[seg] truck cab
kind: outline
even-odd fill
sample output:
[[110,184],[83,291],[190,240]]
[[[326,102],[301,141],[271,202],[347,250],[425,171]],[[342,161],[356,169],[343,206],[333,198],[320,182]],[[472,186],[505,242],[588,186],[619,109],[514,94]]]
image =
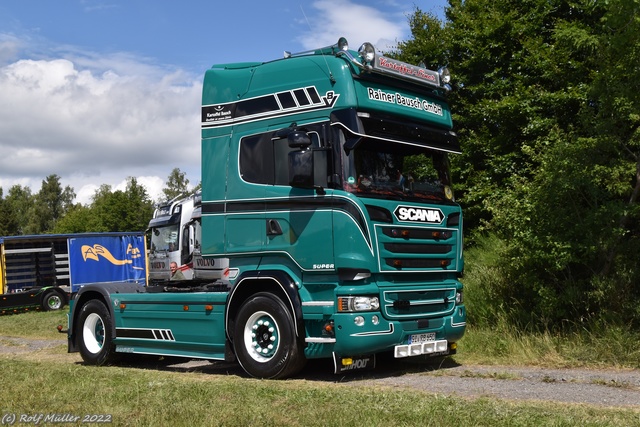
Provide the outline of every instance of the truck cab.
[[342,38],[336,45],[267,63],[226,64],[214,66],[205,74],[202,112],[203,256],[212,257],[228,256],[234,285],[228,306],[232,314],[237,297],[263,286],[279,294],[298,323],[297,335],[303,339],[305,357],[333,357],[338,368],[351,369],[354,355],[392,352],[396,357],[453,353],[466,325],[462,286],[458,279],[463,270],[461,210],[453,195],[448,156],[461,151],[446,100],[448,70],[432,71],[378,55],[368,42],[355,53]]

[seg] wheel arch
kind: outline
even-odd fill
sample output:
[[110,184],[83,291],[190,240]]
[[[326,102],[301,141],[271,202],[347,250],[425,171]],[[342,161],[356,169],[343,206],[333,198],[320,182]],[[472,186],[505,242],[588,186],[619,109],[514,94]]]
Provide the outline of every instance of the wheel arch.
[[[96,284],[83,286],[74,297],[74,304],[68,331],[69,343],[69,351],[77,351],[78,347],[76,330],[80,311],[85,304],[91,300],[98,300],[104,304],[112,318],[115,319],[114,305],[109,302],[111,301],[110,294],[115,293],[140,292],[141,285],[128,283],[110,283],[108,284]],[[116,338],[115,320],[112,325],[112,336]]]
[[285,272],[277,270],[263,270],[246,272],[239,276],[229,296],[225,320],[225,330],[229,341],[233,342],[233,332],[236,318],[239,310],[243,303],[252,296],[261,292],[266,292],[279,297],[292,314],[294,322],[294,328],[298,339],[304,339],[305,335],[305,331],[302,313],[302,307],[301,300],[296,283],[290,275]]

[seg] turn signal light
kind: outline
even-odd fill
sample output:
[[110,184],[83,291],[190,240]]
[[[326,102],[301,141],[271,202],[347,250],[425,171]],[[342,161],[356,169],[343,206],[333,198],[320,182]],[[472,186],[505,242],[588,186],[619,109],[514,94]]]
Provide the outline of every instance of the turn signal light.
[[334,334],[334,326],[333,321],[326,323],[323,328],[324,333],[329,334],[327,335],[333,336]]

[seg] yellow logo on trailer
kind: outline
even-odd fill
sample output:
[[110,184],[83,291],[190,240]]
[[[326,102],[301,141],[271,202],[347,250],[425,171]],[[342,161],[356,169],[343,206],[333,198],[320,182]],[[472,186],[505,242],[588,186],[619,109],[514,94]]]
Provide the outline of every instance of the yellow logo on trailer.
[[132,247],[130,243],[127,248],[127,254],[131,254],[131,259],[126,259],[120,260],[115,258],[107,248],[99,244],[94,244],[93,246],[87,245],[83,245],[81,248],[82,255],[84,260],[91,259],[98,262],[100,261],[100,257],[102,257],[115,265],[119,265],[132,264],[132,259],[135,258],[141,258],[140,249]]

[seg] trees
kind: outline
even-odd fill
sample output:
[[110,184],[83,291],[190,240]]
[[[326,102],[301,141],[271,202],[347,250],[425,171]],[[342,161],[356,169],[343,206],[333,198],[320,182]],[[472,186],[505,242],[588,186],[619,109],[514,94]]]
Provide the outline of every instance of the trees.
[[[0,188],[0,217],[3,221],[0,225],[0,236],[51,233],[112,232],[142,231],[146,229],[153,214],[154,205],[144,186],[140,185],[135,177],[127,178],[126,190],[114,190],[108,185],[102,185],[95,193],[89,206],[73,203],[75,196],[74,190],[68,186],[62,188],[59,175],[52,174],[42,181],[42,188],[34,196],[28,186],[13,185],[5,198]],[[172,191],[184,195],[189,181],[176,167],[171,173],[165,195]]]
[[117,190],[113,191],[110,185],[102,185],[94,194],[92,204],[88,207],[77,205],[70,209],[68,213],[58,224],[55,230],[59,233],[94,232],[114,232],[141,231],[146,229],[153,214],[153,204],[144,187],[138,184],[136,178],[128,177],[126,191]]
[[0,236],[12,235],[13,230],[17,229],[17,221],[14,214],[9,205],[7,201],[3,199],[3,191],[0,187],[0,218],[2,218],[2,221],[0,221]]
[[189,191],[188,185],[189,181],[186,177],[186,173],[181,172],[179,168],[174,168],[169,175],[167,179],[166,187],[162,190],[165,197],[165,201],[169,201],[182,196],[186,196]]
[[432,65],[448,62],[456,83],[451,95],[456,129],[462,141],[463,154],[453,158],[454,176],[461,183],[455,191],[465,210],[465,227],[477,241],[491,232],[501,239],[501,271],[505,276],[498,294],[500,303],[509,307],[515,318],[524,323],[534,318],[552,327],[567,319],[603,318],[640,322],[640,292],[635,284],[640,282],[640,236],[638,198],[640,194],[640,94],[638,69],[640,30],[638,1],[611,0],[607,2],[549,0],[451,0],[446,23],[437,24],[432,16],[417,10],[410,20],[413,38],[399,45],[402,57],[412,62],[421,57]]
[[60,176],[52,174],[42,181],[42,186],[39,192],[35,196],[34,202],[29,213],[29,222],[26,227],[25,234],[32,234],[51,233],[54,229],[56,222],[63,217],[71,205],[75,195],[72,188],[68,186],[63,189],[60,183]]
[[34,197],[31,192],[30,188],[26,186],[15,185],[10,188],[5,200],[6,207],[8,210],[7,216],[11,218],[9,227],[7,227],[5,235],[17,235],[24,234],[25,231],[29,222],[29,213],[34,201]]

